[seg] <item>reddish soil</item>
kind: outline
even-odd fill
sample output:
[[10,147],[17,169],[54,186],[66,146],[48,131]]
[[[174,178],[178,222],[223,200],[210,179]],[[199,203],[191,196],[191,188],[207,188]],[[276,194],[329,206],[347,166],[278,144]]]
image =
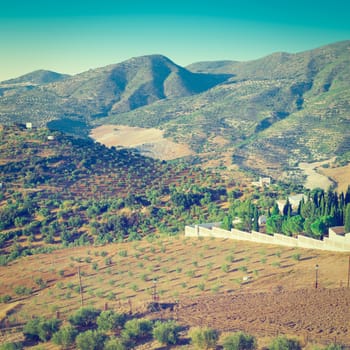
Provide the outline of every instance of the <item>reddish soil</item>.
[[312,342],[324,344],[335,342],[350,345],[350,290],[346,288],[328,289],[313,289],[309,288],[292,291],[277,290],[273,292],[249,293],[209,296],[193,299],[186,299],[180,300],[177,310],[161,316],[177,318],[179,323],[189,326],[208,326],[224,332],[244,331],[260,337],[264,336],[273,337],[280,334],[302,338],[305,343]]

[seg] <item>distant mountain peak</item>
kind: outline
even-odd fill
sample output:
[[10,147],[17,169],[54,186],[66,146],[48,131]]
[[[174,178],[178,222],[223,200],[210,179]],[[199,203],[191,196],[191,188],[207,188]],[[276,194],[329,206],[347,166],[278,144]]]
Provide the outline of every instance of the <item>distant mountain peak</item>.
[[26,74],[19,77],[1,82],[1,84],[10,84],[29,83],[35,85],[39,85],[46,84],[63,80],[69,77],[70,75],[58,73],[53,71],[40,69]]

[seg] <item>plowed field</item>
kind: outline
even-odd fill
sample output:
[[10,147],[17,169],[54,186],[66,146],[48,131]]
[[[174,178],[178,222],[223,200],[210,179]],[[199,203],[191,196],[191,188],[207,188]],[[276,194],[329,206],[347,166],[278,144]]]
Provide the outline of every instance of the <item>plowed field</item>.
[[283,334],[303,337],[307,340],[326,344],[332,341],[350,344],[350,290],[345,288],[335,289],[304,289],[292,291],[281,291],[261,293],[251,293],[214,296],[205,297],[192,300],[181,300],[175,315],[181,323],[191,326],[208,326],[221,331],[233,331],[242,330],[258,336],[274,336],[278,334]]

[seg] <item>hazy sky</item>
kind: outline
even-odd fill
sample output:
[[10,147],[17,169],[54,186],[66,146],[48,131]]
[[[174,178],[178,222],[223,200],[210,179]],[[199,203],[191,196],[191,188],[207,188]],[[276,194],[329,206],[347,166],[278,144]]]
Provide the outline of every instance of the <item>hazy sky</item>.
[[37,69],[47,69],[72,74],[113,63],[117,63],[135,56],[157,53],[165,55],[178,64],[185,65],[198,61],[209,60],[249,60],[262,57],[275,51],[298,52],[314,48],[333,42],[350,39],[350,0],[243,0],[239,1],[233,0],[164,0],[160,1],[144,0],[101,0],[97,1],[83,0],[11,0],[2,2],[0,9],[0,81],[21,75]]

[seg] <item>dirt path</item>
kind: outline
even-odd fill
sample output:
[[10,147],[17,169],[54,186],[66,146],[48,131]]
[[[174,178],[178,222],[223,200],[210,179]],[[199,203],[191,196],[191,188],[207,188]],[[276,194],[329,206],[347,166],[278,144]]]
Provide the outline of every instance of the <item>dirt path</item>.
[[176,143],[166,139],[163,136],[164,132],[161,130],[153,128],[147,128],[131,127],[123,125],[103,125],[94,129],[93,129],[90,135],[93,139],[109,147],[114,146],[118,146],[136,148],[144,155],[163,160],[169,160],[190,155],[193,153],[192,152],[187,145]]

